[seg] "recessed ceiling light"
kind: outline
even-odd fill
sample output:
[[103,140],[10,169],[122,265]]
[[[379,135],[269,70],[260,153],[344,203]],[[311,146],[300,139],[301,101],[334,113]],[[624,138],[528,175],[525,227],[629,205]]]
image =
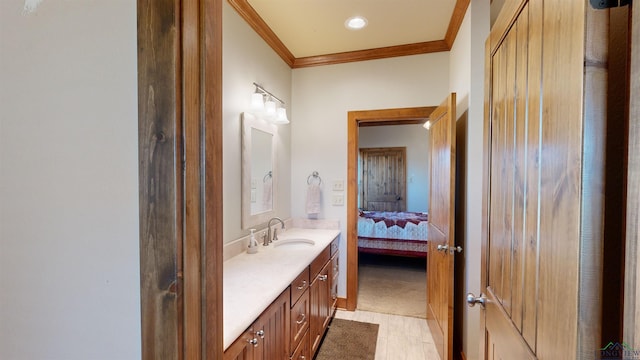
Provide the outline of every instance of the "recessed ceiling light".
[[359,16],[355,16],[350,18],[345,21],[345,26],[349,29],[354,30],[358,30],[363,28],[367,25],[367,21],[366,18]]

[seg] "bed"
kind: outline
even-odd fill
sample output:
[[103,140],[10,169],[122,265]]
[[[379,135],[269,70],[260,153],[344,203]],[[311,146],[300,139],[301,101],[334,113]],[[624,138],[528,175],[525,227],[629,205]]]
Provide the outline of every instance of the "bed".
[[367,211],[359,210],[358,225],[358,248],[360,252],[369,253],[417,257],[426,257],[427,251],[428,214],[421,212],[393,212]]

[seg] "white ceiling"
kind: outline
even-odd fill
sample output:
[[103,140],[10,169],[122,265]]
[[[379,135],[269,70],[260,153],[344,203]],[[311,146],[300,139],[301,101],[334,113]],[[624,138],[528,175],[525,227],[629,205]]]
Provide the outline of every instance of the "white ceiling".
[[[457,0],[247,0],[250,4],[291,53],[297,58],[330,54],[433,41],[444,40]],[[364,16],[368,21],[368,26],[358,31],[345,29],[344,23],[347,18],[356,15]]]

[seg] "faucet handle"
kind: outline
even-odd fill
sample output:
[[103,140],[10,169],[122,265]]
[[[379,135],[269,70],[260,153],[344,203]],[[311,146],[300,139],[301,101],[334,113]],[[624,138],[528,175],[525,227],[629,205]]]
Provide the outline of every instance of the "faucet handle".
[[262,238],[263,246],[268,246],[269,244],[268,238],[267,236],[267,232],[263,232],[261,238]]

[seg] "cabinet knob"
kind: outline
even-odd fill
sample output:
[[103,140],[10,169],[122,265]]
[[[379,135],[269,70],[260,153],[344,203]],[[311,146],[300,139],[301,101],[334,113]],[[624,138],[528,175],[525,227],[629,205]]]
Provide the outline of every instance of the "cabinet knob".
[[297,287],[298,290],[301,290],[305,288],[307,284],[306,280],[303,280],[302,283],[302,285],[298,286]]
[[255,338],[254,338],[247,340],[249,343],[255,347],[259,346],[258,345],[258,340]]
[[302,324],[305,320],[306,316],[304,313],[300,315],[300,320],[298,320],[297,319],[296,324]]
[[261,338],[264,339],[264,334],[265,336],[264,330],[260,330],[255,333],[255,334]]
[[318,280],[322,281],[326,281],[328,279],[328,275],[319,275],[318,278]]

